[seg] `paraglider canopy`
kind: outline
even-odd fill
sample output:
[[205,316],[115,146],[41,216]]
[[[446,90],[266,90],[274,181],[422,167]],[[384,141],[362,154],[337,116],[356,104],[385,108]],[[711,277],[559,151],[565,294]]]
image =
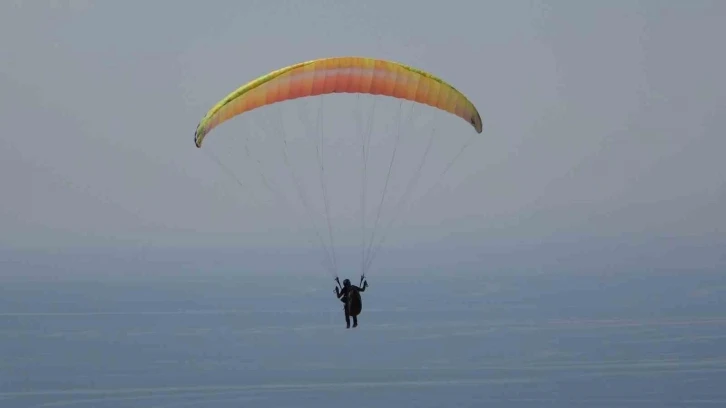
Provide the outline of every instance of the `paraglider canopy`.
[[361,93],[394,97],[425,104],[456,115],[470,123],[478,133],[482,133],[482,120],[476,108],[462,93],[438,77],[419,69],[399,63],[385,60],[360,57],[334,57],[308,61],[288,66],[261,76],[238,88],[211,108],[197,126],[195,134],[195,145],[200,148],[205,137],[213,128],[238,115],[266,105],[299,98],[335,93]]

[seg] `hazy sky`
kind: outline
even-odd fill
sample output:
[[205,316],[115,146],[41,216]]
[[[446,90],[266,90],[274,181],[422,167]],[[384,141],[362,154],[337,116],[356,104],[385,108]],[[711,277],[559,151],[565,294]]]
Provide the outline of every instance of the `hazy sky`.
[[[202,245],[299,242],[301,238],[286,232],[285,210],[255,203],[192,142],[194,129],[208,108],[237,86],[271,70],[303,60],[336,55],[360,55],[397,60],[434,72],[462,90],[479,109],[484,121],[484,132],[456,163],[445,181],[452,187],[425,198],[407,227],[391,234],[392,243],[416,237],[431,242],[448,237],[472,242],[549,240],[553,237],[697,237],[708,242],[723,242],[726,219],[726,131],[723,40],[726,36],[726,2],[720,1],[434,1],[134,1],[0,2],[0,116],[3,126],[0,153],[1,204],[0,209],[0,244],[5,248],[107,245]],[[341,169],[345,163],[359,165],[357,139],[345,145],[344,125],[354,130],[352,116],[332,114],[324,119],[338,137],[327,148],[339,157],[325,169],[330,177],[331,206],[340,243],[357,243],[360,168]],[[417,110],[418,118],[434,117],[442,142],[431,156],[442,166],[473,133],[473,129],[442,112]],[[238,135],[246,126],[240,121],[216,129],[205,146],[220,154],[224,141]],[[426,145],[424,136],[399,151],[401,167],[415,168],[418,159],[411,152]],[[390,147],[370,160],[377,172],[388,167]],[[297,150],[299,163],[316,163],[313,151]],[[388,101],[380,119],[395,116],[398,104]],[[281,160],[280,145],[257,158]],[[349,110],[355,106],[355,97],[326,101],[347,101]],[[370,193],[371,204],[382,196],[377,190]],[[433,184],[435,170],[422,179]],[[317,174],[301,172],[315,182]],[[234,151],[242,157],[243,143]],[[400,194],[401,183],[390,190]]]

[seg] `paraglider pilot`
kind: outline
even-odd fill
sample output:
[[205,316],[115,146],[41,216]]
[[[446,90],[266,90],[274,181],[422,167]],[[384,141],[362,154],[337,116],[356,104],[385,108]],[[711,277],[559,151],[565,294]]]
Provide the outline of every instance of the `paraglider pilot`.
[[[362,300],[359,292],[364,292],[368,285],[367,280],[365,282],[363,276],[361,276],[362,287],[352,285],[349,279],[345,279],[341,289],[336,285],[335,290],[336,295],[343,303],[347,328],[350,328],[350,318],[353,317],[353,326],[354,328],[358,326],[357,317],[360,313],[362,309]],[[335,278],[339,286],[340,284],[339,279]]]

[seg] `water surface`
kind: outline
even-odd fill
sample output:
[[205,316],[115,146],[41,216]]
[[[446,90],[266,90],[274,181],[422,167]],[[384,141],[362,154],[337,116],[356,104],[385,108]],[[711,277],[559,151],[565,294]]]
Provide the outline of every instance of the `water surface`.
[[0,405],[4,408],[29,407],[375,407],[657,407],[726,406],[726,279],[715,273],[625,273],[602,277],[552,273],[533,276],[459,276],[453,273],[437,278],[395,277],[383,274],[371,279],[358,329],[346,330],[341,308],[327,279],[296,277],[224,277],[63,279],[54,281],[18,278],[4,280],[0,292]]

